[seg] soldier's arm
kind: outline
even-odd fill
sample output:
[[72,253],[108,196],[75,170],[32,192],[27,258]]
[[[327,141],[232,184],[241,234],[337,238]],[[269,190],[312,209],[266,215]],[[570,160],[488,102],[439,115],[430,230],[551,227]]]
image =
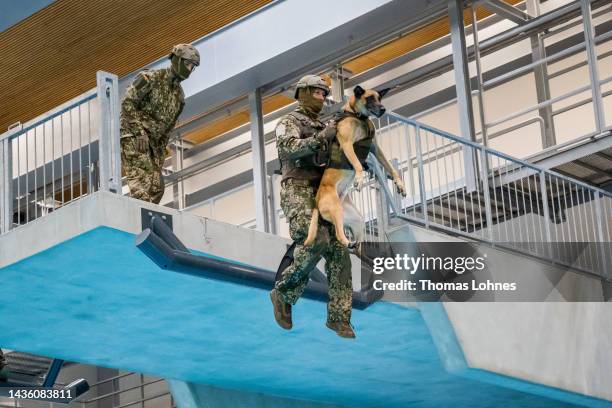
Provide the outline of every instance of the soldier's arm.
[[145,72],[140,72],[136,77],[132,84],[128,88],[122,102],[121,115],[121,127],[124,129],[132,129],[134,133],[140,133],[144,131],[142,120],[141,103],[146,96],[150,91],[149,75]]
[[278,123],[276,128],[277,144],[278,150],[287,156],[293,158],[297,158],[313,154],[321,149],[322,143],[318,137],[312,137],[301,139],[299,127],[290,119],[283,119]]
[[168,131],[172,131],[174,128],[177,122],[179,117],[183,110],[185,105],[184,98],[184,96],[180,103],[180,106],[175,117],[173,121],[168,129]]

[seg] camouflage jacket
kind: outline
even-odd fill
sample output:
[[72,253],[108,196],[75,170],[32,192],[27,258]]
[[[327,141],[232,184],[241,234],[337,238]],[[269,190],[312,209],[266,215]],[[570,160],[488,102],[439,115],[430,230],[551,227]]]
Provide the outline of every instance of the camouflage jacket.
[[276,142],[281,168],[283,175],[283,179],[292,178],[296,178],[312,180],[318,180],[322,176],[323,168],[304,167],[298,168],[294,168],[295,162],[301,158],[315,154],[324,147],[324,143],[314,136],[324,129],[325,125],[321,122],[310,118],[299,108],[295,111],[283,116],[276,126]]
[[181,85],[177,80],[173,80],[169,69],[145,70],[139,73],[133,82],[128,88],[122,103],[121,112],[121,137],[137,136],[144,133],[149,137],[150,143],[156,147],[166,146],[169,133],[173,128],[184,106],[184,95]]

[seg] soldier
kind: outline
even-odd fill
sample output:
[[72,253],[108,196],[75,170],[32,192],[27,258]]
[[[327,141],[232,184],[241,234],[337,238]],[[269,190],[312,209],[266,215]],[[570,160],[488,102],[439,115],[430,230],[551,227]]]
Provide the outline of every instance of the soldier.
[[171,67],[153,71],[145,70],[139,73],[128,89],[122,103],[121,118],[121,143],[122,163],[132,197],[159,204],[164,192],[164,184],[161,172],[162,166],[165,159],[169,133],[173,128],[184,106],[184,95],[180,82],[188,78],[190,74],[200,61],[199,51],[189,44],[179,44],[174,46],[170,55]]
[[8,378],[9,372],[2,350],[0,348],[0,382],[6,382]]
[[281,327],[288,330],[292,328],[291,309],[303,292],[308,282],[310,273],[321,257],[325,257],[329,288],[328,316],[326,325],[341,337],[355,338],[350,322],[352,302],[351,262],[347,248],[336,239],[332,224],[322,220],[315,242],[308,246],[301,245],[308,234],[309,225],[315,203],[316,192],[327,160],[320,157],[336,133],[334,123],[327,127],[318,120],[325,98],[329,92],[328,84],[321,78],[314,75],[306,75],[297,84],[295,96],[300,106],[294,111],[284,116],[278,123],[276,129],[278,155],[281,163],[282,178],[281,185],[281,206],[289,224],[291,237],[294,241],[293,261],[282,273],[270,295],[274,308],[274,315],[277,322]]

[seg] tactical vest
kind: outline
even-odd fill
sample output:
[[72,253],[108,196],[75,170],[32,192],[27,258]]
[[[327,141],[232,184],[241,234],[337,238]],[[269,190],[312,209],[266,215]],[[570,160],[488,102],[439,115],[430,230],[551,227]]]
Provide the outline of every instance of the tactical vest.
[[[353,117],[359,120],[359,125],[365,128],[367,134],[365,138],[354,143],[353,146],[354,151],[357,157],[364,169],[368,168],[366,160],[374,139],[375,129],[371,120],[364,116],[360,116],[351,112],[343,111],[335,114],[334,119],[337,123],[348,117]],[[331,145],[330,150],[330,158],[328,166],[330,168],[352,170],[353,168],[343,151],[337,139],[335,139]]]
[[[326,148],[322,148],[320,152],[294,159],[287,157],[280,157],[282,180],[292,178],[312,181],[314,184],[318,184],[323,174],[324,168],[328,161],[328,154]],[[306,115],[300,112],[294,111],[287,115],[293,118],[299,129],[300,139],[305,139],[313,136],[318,132],[324,129],[325,125],[316,126],[320,123],[311,119]]]

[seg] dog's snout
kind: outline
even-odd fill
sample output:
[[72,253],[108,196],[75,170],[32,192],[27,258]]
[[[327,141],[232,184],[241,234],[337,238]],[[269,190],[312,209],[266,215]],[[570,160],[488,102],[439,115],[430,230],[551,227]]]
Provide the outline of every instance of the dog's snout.
[[383,115],[386,111],[385,107],[381,107],[380,110],[380,114]]

